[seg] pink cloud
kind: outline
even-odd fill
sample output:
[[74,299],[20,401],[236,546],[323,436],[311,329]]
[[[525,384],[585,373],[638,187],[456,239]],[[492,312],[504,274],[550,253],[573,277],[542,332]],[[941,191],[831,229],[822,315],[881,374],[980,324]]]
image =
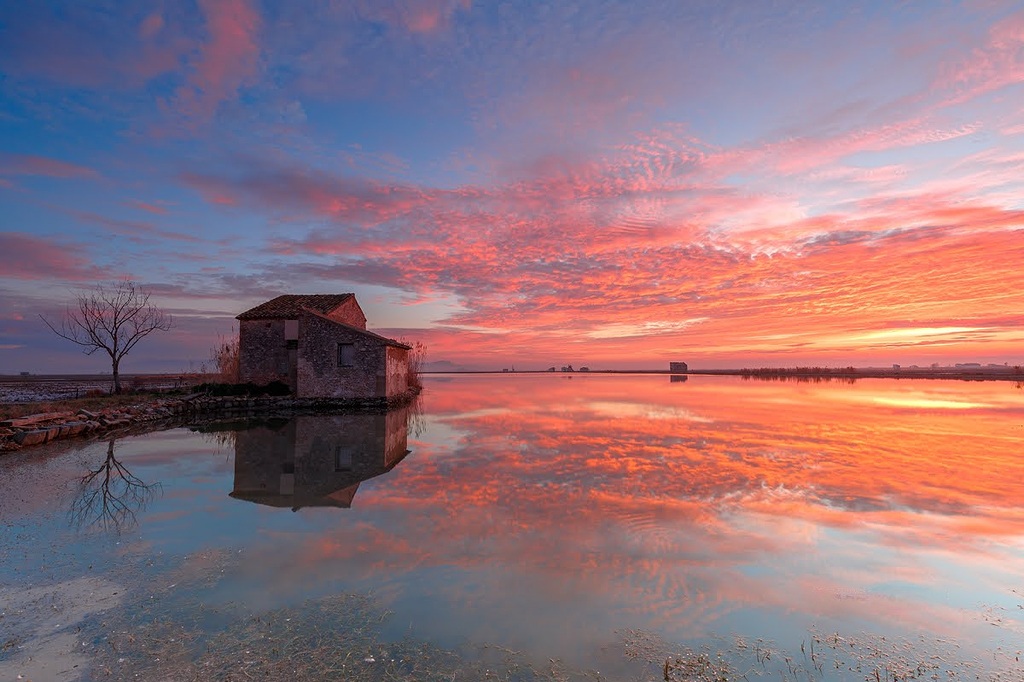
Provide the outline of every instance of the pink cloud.
[[472,4],[472,0],[399,0],[385,4],[371,1],[361,2],[357,10],[365,17],[386,21],[390,24],[415,34],[429,34],[446,27],[454,13],[459,10],[468,10]]
[[152,39],[163,29],[165,24],[163,16],[159,12],[155,12],[145,18],[141,23],[139,27],[139,35],[144,39]]
[[74,178],[98,178],[99,174],[94,169],[53,158],[34,155],[9,155],[0,158],[0,174],[11,175],[25,175],[67,179]]
[[186,82],[177,90],[170,106],[192,126],[201,124],[213,118],[222,103],[235,99],[240,88],[251,81],[257,73],[260,48],[258,41],[261,24],[261,16],[248,0],[200,0],[200,6],[205,16],[208,38],[199,51],[199,57],[191,66]]
[[[382,236],[383,241],[351,240],[324,228],[303,239],[274,244],[293,259],[306,254],[335,255],[334,264],[292,266],[292,272],[322,281],[333,279],[389,285],[411,291],[449,291],[468,309],[447,319],[450,325],[502,332],[502,343],[493,360],[500,363],[510,347],[530,348],[533,355],[577,345],[595,358],[615,359],[637,353],[638,346],[704,354],[786,352],[851,355],[865,352],[870,343],[850,335],[850,319],[858,319],[869,329],[893,325],[959,327],[985,309],[989,318],[1012,313],[1021,301],[1016,287],[1005,284],[1019,279],[1017,263],[1024,255],[1012,229],[1021,226],[1024,214],[980,203],[966,204],[948,196],[932,195],[859,206],[855,214],[814,217],[787,227],[787,239],[805,239],[770,257],[757,255],[758,232],[699,246],[700,232],[683,232],[685,241],[632,239],[628,232],[602,230],[592,219],[580,219],[555,203],[521,220],[512,218],[521,194],[515,187],[507,198],[495,192],[485,197],[486,211],[462,213],[446,198],[438,199],[437,212],[423,214],[428,234],[434,221],[445,228],[434,241]],[[986,331],[942,339],[920,339],[917,350],[934,341],[990,345],[995,353],[1008,351],[1013,322],[977,324]],[[445,353],[472,347],[478,362],[486,362],[487,334],[472,343],[465,330],[443,329],[429,336]],[[766,228],[764,239],[777,242],[779,231]],[[694,325],[678,324],[697,315],[705,320]],[[889,344],[881,337],[873,346],[880,350]]]
[[158,215],[166,215],[170,212],[168,208],[160,203],[154,203],[135,200],[131,200],[126,203],[134,208]]
[[[502,185],[461,187],[451,190],[338,178],[325,174],[250,163],[241,177],[185,176],[186,182],[211,195],[228,197],[239,206],[260,206],[294,222],[316,221],[320,226],[303,234],[272,238],[267,245],[272,254],[289,256],[291,272],[315,280],[337,280],[381,284],[419,293],[446,292],[463,302],[467,310],[447,320],[450,324],[514,333],[532,347],[566,342],[565,334],[599,345],[603,354],[630,353],[640,335],[685,344],[696,335],[679,322],[702,317],[698,330],[721,339],[723,348],[767,351],[773,345],[750,340],[802,327],[791,345],[775,343],[788,352],[810,344],[815,332],[825,337],[839,333],[849,316],[875,301],[874,325],[915,317],[941,326],[967,309],[939,311],[939,301],[956,300],[954,294],[935,299],[949,281],[969,282],[988,292],[986,281],[1010,281],[1017,277],[1011,261],[1021,254],[1002,233],[1022,226],[1022,212],[965,193],[969,186],[884,192],[874,186],[909,171],[903,166],[845,170],[817,180],[847,184],[853,178],[866,186],[827,214],[807,215],[799,198],[725,186],[714,155],[692,140],[655,136],[603,158],[578,160],[549,157],[523,168],[523,177]],[[890,287],[846,270],[843,261],[876,263],[867,273],[892,273]],[[916,293],[925,302],[895,306],[885,292]],[[990,299],[993,314],[1007,309],[1015,294]],[[979,277],[962,275],[959,267],[972,262]],[[961,259],[949,262],[937,255],[945,247]],[[620,329],[629,342],[617,340],[609,330]],[[317,263],[301,263],[303,255],[317,256]],[[939,257],[945,269],[925,265]],[[848,349],[850,345],[837,341],[832,350]]]
[[[300,215],[310,213],[360,227],[371,227],[403,217],[433,202],[440,193],[427,191],[414,186],[371,181],[360,178],[336,177],[320,172],[271,166],[248,173],[240,178],[225,178],[196,173],[184,173],[181,180],[200,192],[211,202],[225,205],[256,204],[284,215],[296,212]],[[363,239],[379,239],[381,236],[357,230]],[[405,231],[405,237],[415,236]]]
[[980,124],[972,123],[953,126],[936,126],[925,115],[870,127],[863,127],[822,137],[805,137],[768,142],[762,145],[730,150],[710,158],[709,163],[731,170],[749,169],[768,165],[780,173],[788,175],[807,173],[822,168],[828,168],[834,163],[857,153],[887,151],[948,141],[974,134],[980,130]]
[[93,264],[87,255],[74,245],[15,232],[0,233],[0,270],[6,278],[25,280],[44,280],[63,279],[77,281],[95,281],[103,278],[103,272]]
[[993,25],[983,46],[976,48],[964,59],[946,64],[933,84],[933,88],[943,93],[950,93],[946,104],[962,103],[986,93],[1024,82],[1024,11],[1018,11]]
[[60,208],[61,211],[79,220],[101,226],[109,234],[120,235],[129,240],[136,243],[151,243],[154,237],[159,239],[184,242],[209,242],[207,238],[188,233],[160,229],[152,223],[118,219],[87,211]]

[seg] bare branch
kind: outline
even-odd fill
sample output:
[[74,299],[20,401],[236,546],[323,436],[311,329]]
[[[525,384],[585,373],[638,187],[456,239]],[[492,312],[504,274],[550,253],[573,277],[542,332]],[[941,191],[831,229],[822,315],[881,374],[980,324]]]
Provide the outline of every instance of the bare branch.
[[115,392],[120,393],[119,364],[122,358],[135,347],[137,343],[154,331],[168,331],[173,325],[173,318],[149,303],[150,295],[131,280],[124,280],[109,288],[98,284],[90,294],[79,296],[76,302],[77,309],[68,306],[59,327],[40,315],[45,324],[58,336],[83,348],[85,354],[90,355],[101,349],[111,358]]
[[136,512],[144,507],[154,496],[163,490],[159,483],[147,484],[130,472],[124,464],[115,457],[115,439],[110,439],[105,460],[80,478],[78,493],[69,510],[69,518],[76,527],[86,527],[94,524],[117,531],[134,524]]

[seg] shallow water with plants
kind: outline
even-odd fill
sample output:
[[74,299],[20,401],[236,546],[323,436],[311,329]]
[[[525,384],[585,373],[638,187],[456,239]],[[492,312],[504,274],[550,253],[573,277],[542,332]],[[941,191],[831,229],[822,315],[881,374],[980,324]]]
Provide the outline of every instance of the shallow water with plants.
[[511,374],[429,376],[415,408],[376,415],[314,415],[237,420],[110,440],[44,446],[0,457],[0,677],[37,679],[672,680],[783,680],[1024,679],[1024,389],[1000,382],[861,380],[851,384],[743,381],[737,377]]

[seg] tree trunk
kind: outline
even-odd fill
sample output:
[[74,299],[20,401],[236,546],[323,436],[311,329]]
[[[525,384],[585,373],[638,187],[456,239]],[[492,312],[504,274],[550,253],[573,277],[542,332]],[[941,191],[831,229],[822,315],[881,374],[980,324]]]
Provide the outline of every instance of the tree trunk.
[[119,363],[118,359],[112,359],[112,369],[114,388],[114,394],[122,394],[122,389],[119,374]]

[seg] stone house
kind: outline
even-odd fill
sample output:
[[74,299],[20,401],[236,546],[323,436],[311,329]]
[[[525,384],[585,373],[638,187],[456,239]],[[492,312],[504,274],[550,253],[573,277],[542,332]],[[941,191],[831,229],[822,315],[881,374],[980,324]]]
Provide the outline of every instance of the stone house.
[[389,472],[410,453],[407,448],[409,408],[399,408],[382,414],[300,415],[290,419],[271,418],[235,432],[235,467],[232,497],[274,507],[290,508],[294,511],[304,507],[351,507],[360,483]]
[[389,398],[405,394],[408,390],[408,346],[367,330],[365,316],[352,293],[318,295],[282,295],[238,315],[239,327],[239,381],[260,384],[278,381],[287,384],[295,397],[344,399]]

